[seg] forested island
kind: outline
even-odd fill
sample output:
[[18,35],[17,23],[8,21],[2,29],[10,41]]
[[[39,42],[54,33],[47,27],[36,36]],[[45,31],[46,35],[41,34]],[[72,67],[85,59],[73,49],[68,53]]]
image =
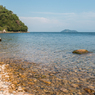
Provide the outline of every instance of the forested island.
[[69,33],[74,32],[79,32],[75,30],[64,29],[66,30],[62,30],[61,32],[71,32]]
[[28,27],[19,19],[19,17],[10,10],[7,9],[1,5],[0,6],[0,32],[4,31],[5,32],[27,32],[28,31]]

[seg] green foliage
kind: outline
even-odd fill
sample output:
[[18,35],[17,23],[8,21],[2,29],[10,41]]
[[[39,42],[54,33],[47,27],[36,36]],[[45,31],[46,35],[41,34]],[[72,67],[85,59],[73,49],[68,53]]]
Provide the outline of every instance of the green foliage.
[[13,14],[13,12],[9,10],[8,10],[4,7],[1,5],[0,6],[0,31],[4,30],[5,28],[6,31],[10,31],[11,33],[11,31],[16,32],[20,31],[23,32],[27,32],[28,28],[25,24],[21,21],[20,20],[16,14]]

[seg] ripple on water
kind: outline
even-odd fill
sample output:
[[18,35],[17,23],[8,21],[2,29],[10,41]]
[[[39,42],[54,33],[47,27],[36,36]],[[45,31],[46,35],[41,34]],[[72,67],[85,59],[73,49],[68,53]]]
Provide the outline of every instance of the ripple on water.
[[[53,94],[62,95],[70,93],[81,93],[82,95],[86,95],[86,93],[83,89],[86,87],[93,87],[91,88],[95,89],[95,83],[92,78],[95,78],[95,53],[91,53],[84,55],[80,55],[72,54],[72,52],[74,49],[83,48],[87,48],[90,52],[90,50],[94,50],[94,45],[93,44],[95,40],[95,37],[93,36],[89,37],[89,35],[85,34],[87,35],[78,36],[81,34],[75,35],[60,34],[42,34],[45,36],[40,35],[33,33],[35,34],[30,33],[30,35],[24,34],[14,34],[3,34],[2,38],[5,38],[0,44],[0,52],[7,52],[5,53],[0,53],[0,61],[4,61],[4,62],[9,64],[9,62],[15,69],[19,77],[18,77],[14,76],[15,79],[18,80],[17,78],[19,78],[19,81],[22,83],[19,85],[23,85],[25,88],[27,90],[34,93],[38,93],[45,95],[46,93]],[[24,77],[23,74],[25,74],[26,78],[23,79],[23,84],[21,81],[22,78],[20,77]],[[17,66],[15,65],[13,66],[11,63],[16,64],[19,69],[15,67]],[[9,37],[11,40],[6,41]],[[24,65],[24,69],[23,68],[19,68],[22,66],[23,67]],[[18,70],[20,72],[20,76],[18,72]],[[33,61],[34,63],[34,64],[32,63]],[[15,86],[17,85],[18,86],[16,83]],[[24,71],[25,68],[26,70]],[[73,89],[72,87],[73,85]]]

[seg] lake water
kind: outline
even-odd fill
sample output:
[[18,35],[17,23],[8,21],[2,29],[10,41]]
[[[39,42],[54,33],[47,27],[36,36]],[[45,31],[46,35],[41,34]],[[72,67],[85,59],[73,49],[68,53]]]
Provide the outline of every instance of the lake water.
[[[27,60],[32,62],[41,63],[48,65],[54,63],[58,63],[59,66],[62,65],[66,64],[77,63],[77,60],[80,63],[88,63],[85,65],[90,65],[95,62],[95,33],[62,33],[54,32],[50,33],[40,32],[34,32],[30,33],[14,33],[4,34],[0,34],[1,39],[2,37],[2,42],[0,42],[0,54],[4,54],[4,57],[14,58],[15,57],[24,59],[22,60]],[[93,52],[93,53],[85,55],[80,55],[72,54],[72,51],[78,49],[87,49],[89,51]]]
[[[47,88],[46,89],[50,90],[52,87],[52,90],[54,93],[59,91],[59,93],[58,95],[65,95],[63,94],[59,94],[61,93],[59,90],[60,87],[60,85],[61,85],[66,88],[69,90],[68,93],[73,93],[72,87],[71,84],[76,83],[80,85],[81,83],[82,85],[82,87],[76,88],[75,93],[81,92],[81,93],[85,90],[82,89],[85,87],[90,87],[91,89],[95,89],[95,33],[79,33],[81,32],[75,33],[70,33],[52,32],[34,32],[30,33],[10,33],[0,34],[0,36],[2,39],[2,41],[0,43],[0,58],[3,58],[4,60],[8,58],[15,59],[19,60],[20,59],[23,61],[27,62],[27,61],[31,63],[32,62],[37,63],[37,66],[31,69],[38,72],[36,73],[40,73],[39,76],[42,74],[46,75],[48,77],[47,79],[51,81],[54,84]],[[86,49],[91,52],[94,52],[92,53],[80,55],[74,54],[73,55],[72,51],[78,49]],[[63,78],[65,82],[66,81],[68,80],[68,82],[66,82],[66,85],[62,85],[63,84],[55,81],[59,81],[59,79],[57,78],[60,78],[63,82]],[[34,85],[35,87],[38,85],[40,88],[42,84],[42,82],[38,81],[37,85],[36,84]],[[35,92],[35,88],[31,86],[32,90],[31,88],[30,92],[34,90],[34,94]],[[51,79],[51,78],[52,75],[55,76],[56,76],[56,80],[54,77],[55,80]],[[37,92],[42,94],[42,92],[41,91]],[[70,94],[73,95],[80,95],[78,94]],[[89,95],[87,94],[81,94],[83,95]],[[50,74],[51,71],[52,73],[52,74],[51,76]],[[29,76],[30,75],[27,75],[27,79]],[[46,84],[44,88],[47,87]],[[41,87],[40,90],[42,90],[43,91]],[[56,92],[56,88],[58,91]],[[48,95],[46,94],[44,93],[44,95]],[[27,65],[27,63],[24,64]]]

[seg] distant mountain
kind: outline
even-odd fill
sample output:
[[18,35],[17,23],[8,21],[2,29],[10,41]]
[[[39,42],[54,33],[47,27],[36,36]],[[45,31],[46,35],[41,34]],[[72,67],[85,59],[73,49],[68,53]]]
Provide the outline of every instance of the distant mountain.
[[62,30],[61,32],[79,32],[75,30],[64,29],[66,30]]
[[1,5],[0,6],[0,31],[3,31],[4,30],[8,32],[27,32],[28,28],[19,18],[15,13],[14,15],[12,11],[7,9]]

